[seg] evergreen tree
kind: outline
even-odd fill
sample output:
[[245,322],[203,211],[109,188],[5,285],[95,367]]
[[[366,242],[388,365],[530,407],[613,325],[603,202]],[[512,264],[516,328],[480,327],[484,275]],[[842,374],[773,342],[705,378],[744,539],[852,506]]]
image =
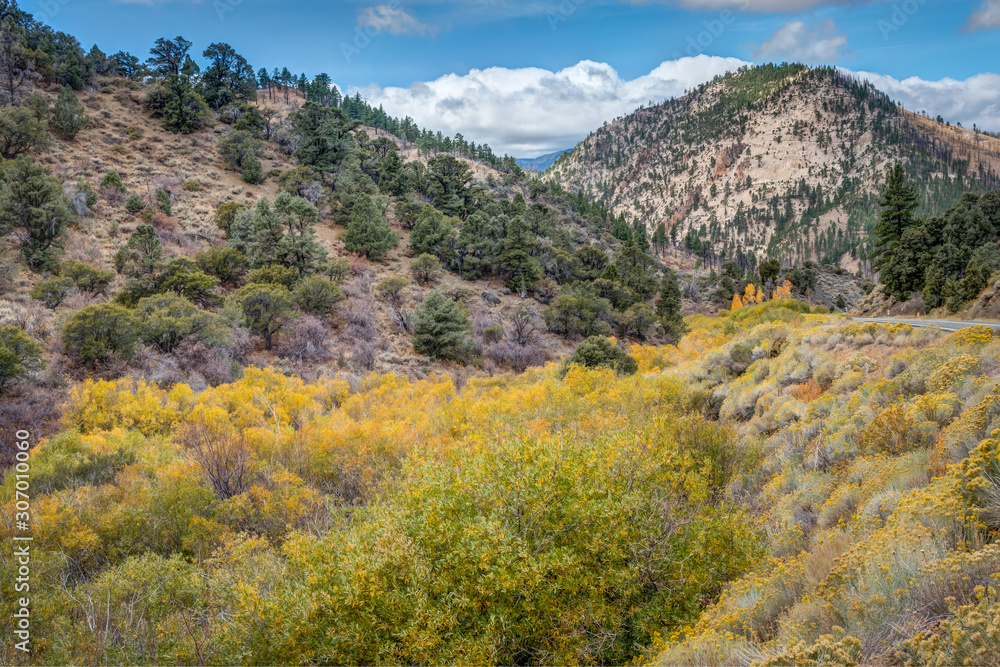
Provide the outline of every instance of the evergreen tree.
[[53,108],[51,125],[56,134],[65,140],[73,140],[81,130],[85,129],[89,124],[89,120],[85,113],[82,105],[77,98],[71,87],[65,85],[60,92]]
[[454,244],[457,236],[453,225],[446,219],[445,215],[431,205],[426,205],[419,215],[411,233],[410,244],[413,251],[417,254],[432,254],[442,261],[447,261],[454,252]]
[[70,317],[62,329],[62,341],[67,354],[81,362],[92,365],[117,357],[127,360],[132,357],[138,339],[139,323],[132,311],[118,304],[99,304],[85,307]]
[[118,272],[131,278],[137,278],[150,275],[158,271],[162,267],[164,254],[161,242],[154,227],[144,224],[139,224],[131,235],[127,243],[118,250],[115,256],[115,266]]
[[644,253],[650,253],[651,247],[648,237],[646,228],[644,223],[637,219],[633,225],[632,232],[632,242]]
[[363,254],[373,261],[380,261],[388,251],[398,244],[399,238],[395,231],[390,227],[376,202],[368,194],[360,194],[355,201],[346,233],[343,238],[348,251]]
[[413,324],[413,345],[416,352],[437,359],[463,359],[471,350],[471,345],[467,337],[470,321],[460,305],[450,298],[437,290],[432,290],[415,310]]
[[499,259],[501,273],[506,279],[511,290],[523,294],[538,280],[543,276],[543,271],[539,262],[532,254],[537,242],[522,216],[517,216],[509,224],[503,252]]
[[916,190],[908,181],[902,165],[897,162],[892,170],[888,172],[886,188],[878,204],[882,209],[874,230],[874,243],[871,257],[876,268],[880,268],[882,264],[881,259],[884,253],[894,244],[900,240],[905,230],[917,223],[914,212],[919,205],[919,198]]
[[50,175],[48,168],[35,162],[26,156],[21,156],[0,167],[0,233],[5,234],[16,228],[24,231],[21,247],[22,257],[29,266],[37,270],[55,270],[58,266],[66,227],[72,216],[64,197],[60,183]]
[[251,333],[262,337],[267,350],[273,349],[274,339],[294,318],[291,293],[285,286],[270,284],[251,284],[242,288],[229,297],[229,304],[241,317],[244,324]]
[[656,305],[656,312],[662,323],[665,331],[676,343],[686,334],[688,330],[683,320],[682,311],[682,295],[677,275],[672,269],[667,268],[661,282],[660,289],[660,298]]
[[262,197],[252,209],[242,209],[237,212],[229,230],[230,236],[229,245],[243,254],[252,268],[259,268],[277,262],[278,245],[284,235],[283,225],[279,215],[274,209],[267,197]]
[[628,242],[625,246],[615,263],[620,282],[634,294],[637,301],[646,301],[654,295],[657,287],[655,278],[653,274],[655,263],[652,257],[643,252],[634,243]]
[[653,234],[652,241],[653,246],[661,253],[663,252],[669,240],[667,234],[664,223],[662,221],[657,227]]
[[289,119],[293,129],[298,137],[298,144],[294,154],[300,165],[310,166],[322,175],[333,172],[355,148],[355,142],[350,133],[357,124],[345,118],[341,110],[324,107],[314,102],[306,102],[301,109],[290,115]]
[[294,196],[287,192],[281,192],[275,200],[274,209],[284,230],[284,234],[277,245],[277,260],[284,265],[296,269],[300,276],[314,274],[327,259],[327,253],[315,237],[315,229],[318,219],[318,209],[303,198]]
[[625,220],[624,216],[622,216],[614,219],[611,229],[611,235],[624,243],[626,243],[632,240],[632,229],[630,228]]

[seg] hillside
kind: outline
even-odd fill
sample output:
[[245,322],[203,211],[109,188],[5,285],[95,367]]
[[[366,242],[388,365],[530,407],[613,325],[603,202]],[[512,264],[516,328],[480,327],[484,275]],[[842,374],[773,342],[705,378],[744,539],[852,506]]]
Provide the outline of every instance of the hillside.
[[[951,335],[907,326],[857,325],[789,300],[742,308],[718,317],[689,317],[691,332],[677,347],[630,346],[635,374],[552,364],[523,374],[474,379],[457,389],[451,377],[370,377],[358,385],[328,377],[311,384],[272,370],[250,369],[240,381],[202,390],[128,380],[83,383],[71,391],[62,432],[32,450],[34,660],[38,664],[299,664],[321,656],[330,663],[749,665],[971,664],[998,651],[996,590],[1000,344],[988,329],[971,329]],[[15,612],[11,559],[0,560],[1,612]],[[4,516],[13,516],[15,476],[10,472],[0,490]],[[11,625],[0,626],[7,664],[14,660]],[[2,523],[0,537],[15,535],[12,521]]]
[[521,158],[517,159],[517,165],[529,172],[542,172],[549,168],[561,155],[568,151],[558,151],[533,158]]
[[638,110],[597,130],[544,175],[572,192],[582,189],[618,212],[640,221],[651,234],[662,222],[672,242],[708,262],[736,258],[747,267],[766,254],[780,259],[786,267],[808,259],[871,273],[867,261],[871,228],[877,215],[877,200],[888,167],[900,160],[922,195],[921,215],[938,215],[957,202],[965,191],[983,191],[1000,185],[1000,139],[930,120],[898,107],[883,94],[830,68],[810,69],[798,65],[768,66],[742,70],[720,77],[683,97]]

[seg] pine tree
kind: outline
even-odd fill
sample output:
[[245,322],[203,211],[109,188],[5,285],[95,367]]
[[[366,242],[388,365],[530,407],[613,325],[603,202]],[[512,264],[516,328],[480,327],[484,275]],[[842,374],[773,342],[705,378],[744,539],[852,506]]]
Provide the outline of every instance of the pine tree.
[[471,345],[467,338],[469,327],[468,317],[459,304],[438,290],[432,290],[415,310],[413,325],[413,345],[416,352],[437,359],[462,359],[470,352]]
[[57,135],[66,140],[73,140],[84,129],[89,125],[89,118],[85,115],[83,107],[70,86],[64,86],[60,92],[53,108],[51,126]]
[[22,258],[33,269],[53,270],[58,266],[65,229],[72,216],[63,195],[61,184],[51,176],[48,169],[24,155],[4,164],[0,173],[0,233],[6,234],[13,229],[23,229],[25,233],[21,246]]
[[347,230],[343,238],[348,251],[363,254],[373,261],[380,261],[388,251],[398,244],[399,238],[395,231],[390,227],[375,201],[367,194],[362,193],[356,196]]
[[682,312],[682,295],[677,275],[672,269],[667,268],[660,285],[660,298],[656,306],[656,311],[661,320],[665,331],[676,343],[686,334],[688,330],[683,320]]
[[275,200],[274,209],[285,231],[284,235],[277,245],[277,259],[284,265],[296,269],[300,275],[309,275],[316,272],[321,265],[326,262],[327,253],[317,240],[315,234],[315,226],[318,220],[318,209],[303,198],[294,196],[287,192],[281,192]]
[[882,210],[874,231],[874,246],[871,257],[876,268],[881,268],[881,257],[893,244],[898,243],[906,229],[917,223],[914,212],[919,205],[919,197],[914,187],[909,184],[902,164],[897,162],[894,167],[888,174],[886,188],[879,203]]

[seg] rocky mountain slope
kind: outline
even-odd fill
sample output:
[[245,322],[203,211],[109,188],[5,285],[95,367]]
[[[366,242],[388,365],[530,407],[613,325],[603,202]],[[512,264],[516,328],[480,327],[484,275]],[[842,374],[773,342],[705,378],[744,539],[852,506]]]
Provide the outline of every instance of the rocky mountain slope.
[[639,219],[651,233],[663,222],[670,239],[707,260],[737,258],[752,266],[756,255],[768,254],[788,265],[808,259],[838,264],[853,271],[867,270],[867,245],[886,168],[899,159],[922,192],[924,214],[941,214],[967,191],[979,191],[1000,185],[1000,140],[905,111],[868,83],[858,82],[832,68],[809,69],[800,65],[769,65],[728,74],[690,92],[687,96],[643,109],[596,130],[574,150],[560,158],[545,176],[573,191],[583,189],[614,209]]

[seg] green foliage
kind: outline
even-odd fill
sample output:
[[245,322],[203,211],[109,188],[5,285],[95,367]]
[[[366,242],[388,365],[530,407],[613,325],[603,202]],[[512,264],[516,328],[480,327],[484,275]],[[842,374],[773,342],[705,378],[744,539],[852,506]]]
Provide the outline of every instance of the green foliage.
[[138,337],[139,322],[129,309],[117,304],[100,304],[83,308],[68,319],[62,330],[62,341],[67,354],[78,361],[92,365],[118,358],[127,360],[132,357]]
[[48,308],[53,309],[57,308],[72,292],[75,286],[74,281],[68,277],[54,277],[40,282],[33,287],[29,293],[31,297],[44,303]]
[[437,359],[464,359],[471,352],[471,343],[467,337],[470,327],[468,316],[462,306],[441,292],[433,289],[415,309],[413,323],[413,345],[416,352]]
[[165,353],[171,353],[181,343],[190,338],[196,338],[211,342],[218,327],[216,316],[200,310],[189,300],[176,294],[160,294],[140,300],[135,311],[139,324],[139,334],[143,342]]
[[109,170],[104,176],[101,183],[101,188],[103,189],[112,188],[122,193],[126,193],[126,188],[119,173],[114,170]]
[[601,336],[592,336],[578,346],[567,362],[568,365],[577,365],[589,368],[596,368],[600,367],[609,368],[622,375],[630,375],[636,373],[638,369],[638,363],[635,358],[616,345],[608,338]]
[[97,296],[104,293],[115,277],[115,272],[110,270],[104,271],[85,263],[74,260],[64,260],[60,269],[60,276],[69,278],[81,292]]
[[34,150],[46,147],[48,143],[47,122],[38,119],[31,109],[22,107],[4,106],[0,108],[0,156],[6,159],[12,159]]
[[29,371],[44,367],[44,363],[42,359],[42,349],[24,330],[14,327],[0,326],[0,395],[6,392],[12,384],[26,376]]
[[281,264],[292,268],[302,275],[308,275],[317,271],[326,260],[326,252],[316,239],[315,228],[318,218],[317,208],[303,198],[294,196],[287,192],[280,192],[272,206],[266,197],[261,199],[254,208],[238,211],[230,229],[229,245],[240,251],[250,262],[251,267],[258,268],[271,264]]
[[65,85],[60,92],[53,108],[51,122],[53,131],[60,137],[66,140],[73,140],[81,131],[89,126],[89,119],[86,115],[83,106],[77,98],[71,87]]
[[291,291],[300,280],[300,276],[295,269],[277,264],[272,264],[254,270],[250,272],[248,279],[248,284],[267,284],[280,285]]
[[251,185],[257,185],[263,183],[265,179],[262,163],[255,154],[250,154],[244,162],[241,175],[243,181]]
[[600,296],[591,284],[583,284],[570,291],[565,291],[547,308],[543,311],[542,315],[550,331],[561,334],[567,338],[573,338],[579,335],[588,336],[603,336],[611,333],[612,305],[609,300]]
[[198,253],[195,260],[199,268],[205,273],[218,279],[223,285],[233,287],[240,285],[249,270],[249,263],[243,254],[234,248],[226,246],[217,246]]
[[158,188],[155,194],[155,197],[159,210],[168,216],[172,215],[172,202],[169,193],[162,188]]
[[684,322],[682,314],[682,296],[676,272],[667,267],[660,285],[660,298],[657,303],[656,311],[663,325],[665,331],[676,343],[689,331]]
[[249,284],[231,295],[228,303],[236,312],[246,327],[252,334],[262,337],[268,350],[273,349],[274,339],[294,318],[292,306],[292,295],[285,286],[271,284]]
[[342,238],[348,251],[362,254],[372,261],[380,261],[386,253],[398,244],[399,238],[395,231],[389,226],[384,216],[376,203],[371,197],[365,194],[360,194],[356,198],[346,232]]
[[411,272],[415,280],[422,285],[430,284],[436,280],[440,272],[441,267],[440,262],[436,256],[429,254],[423,254],[414,259],[411,265]]
[[538,260],[532,254],[537,246],[537,239],[534,233],[530,230],[522,216],[517,216],[509,223],[502,253],[499,259],[500,274],[505,278],[510,289],[524,295],[530,287],[543,276],[543,270]]
[[240,211],[247,210],[247,206],[235,201],[229,201],[219,206],[216,211],[215,220],[216,225],[229,237],[232,227]]
[[125,208],[127,212],[133,215],[137,214],[145,208],[145,203],[140,195],[135,192],[131,192],[128,197],[125,204]]
[[0,173],[0,233],[6,234],[12,229],[20,229],[24,233],[21,245],[21,255],[27,265],[36,270],[56,270],[58,266],[64,240],[65,229],[72,216],[66,204],[59,181],[52,177],[47,167],[36,163],[25,155],[4,164]]
[[919,205],[919,197],[915,189],[908,181],[902,165],[897,162],[887,175],[886,186],[879,204],[882,210],[874,230],[874,242],[871,256],[877,269],[882,267],[882,255],[901,239],[905,231],[917,223],[914,213]]
[[428,254],[436,256],[440,261],[446,261],[454,252],[454,244],[457,238],[457,233],[454,227],[444,215],[433,206],[427,204],[420,213],[413,227],[410,238],[411,249],[417,254]]
[[141,224],[136,227],[125,245],[119,248],[115,256],[115,267],[118,272],[132,278],[138,278],[152,274],[162,268],[164,256],[162,244],[155,230],[151,225]]
[[303,107],[289,116],[289,120],[298,139],[295,156],[300,164],[313,168],[321,175],[334,172],[344,159],[354,151],[355,145],[350,133],[355,128],[355,123],[347,119],[341,110],[325,107],[313,102],[307,102]]
[[760,263],[758,270],[759,275],[762,283],[766,284],[769,281],[776,283],[781,269],[780,261],[774,258],[770,258]]
[[303,312],[309,313],[323,318],[332,310],[334,306],[345,298],[343,293],[336,283],[316,276],[310,276],[301,280],[293,292],[293,297],[295,302]]

